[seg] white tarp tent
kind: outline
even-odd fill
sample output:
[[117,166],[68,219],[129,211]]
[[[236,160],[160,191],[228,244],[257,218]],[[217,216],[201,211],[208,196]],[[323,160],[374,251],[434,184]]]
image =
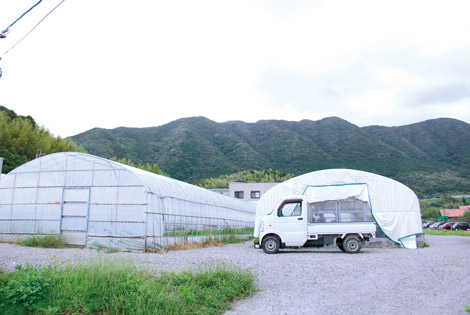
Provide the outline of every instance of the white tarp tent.
[[256,204],[224,196],[199,187],[88,154],[72,152],[65,152],[47,155],[29,162],[17,168],[0,179],[0,238],[14,238],[20,236],[56,234],[61,235],[69,244],[138,250],[157,248],[187,240],[199,240],[210,235],[219,235],[222,229],[244,231],[252,228]]
[[[259,217],[269,213],[283,197],[298,195],[305,195],[311,203],[315,202],[341,200],[352,198],[368,202],[373,216],[378,226],[389,239],[400,244],[406,248],[417,248],[416,235],[423,233],[422,229],[420,208],[418,198],[411,189],[396,181],[386,177],[362,171],[343,169],[332,169],[308,173],[288,180],[272,188],[262,196],[257,205],[256,218],[256,223]],[[255,225],[255,236],[258,227]]]

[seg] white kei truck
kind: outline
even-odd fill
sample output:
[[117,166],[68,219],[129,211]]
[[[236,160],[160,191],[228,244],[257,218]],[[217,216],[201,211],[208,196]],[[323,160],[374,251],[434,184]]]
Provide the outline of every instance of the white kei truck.
[[317,247],[337,246],[341,251],[352,254],[359,253],[365,241],[375,237],[377,227],[373,219],[370,208],[368,203],[353,198],[342,200],[337,200],[318,203],[309,203],[305,196],[284,197],[271,212],[259,218],[255,225],[255,248],[262,248],[265,253],[273,254],[284,248]]

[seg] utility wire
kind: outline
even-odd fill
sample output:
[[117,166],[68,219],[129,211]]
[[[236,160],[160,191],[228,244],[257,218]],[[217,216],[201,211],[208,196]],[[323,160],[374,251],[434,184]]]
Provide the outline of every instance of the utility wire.
[[11,24],[4,30],[0,33],[0,38],[6,38],[6,36],[9,32],[11,27],[19,20],[25,15],[31,11],[34,8],[42,2],[42,0],[41,0],[34,5],[28,10],[25,12]]
[[[0,59],[15,47],[30,34],[33,30],[37,28],[41,22],[42,22],[56,9],[66,0],[63,0],[58,4],[43,17],[35,26],[18,41],[10,48],[6,51],[0,56]],[[41,2],[43,0],[40,0],[38,3],[26,12],[12,24],[6,29],[8,29],[17,21],[23,16],[27,13],[33,8]]]

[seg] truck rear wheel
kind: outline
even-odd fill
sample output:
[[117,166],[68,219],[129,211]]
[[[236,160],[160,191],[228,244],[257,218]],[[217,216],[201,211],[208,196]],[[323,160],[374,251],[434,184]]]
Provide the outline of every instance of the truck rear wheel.
[[362,243],[360,239],[358,237],[354,236],[347,236],[344,240],[342,246],[345,252],[351,254],[359,253],[361,249],[362,245]]
[[280,247],[280,239],[274,236],[268,236],[263,239],[262,246],[263,251],[268,254],[272,254],[277,253]]
[[338,238],[336,241],[336,244],[339,249],[343,252],[345,251],[344,247],[343,246],[343,239]]

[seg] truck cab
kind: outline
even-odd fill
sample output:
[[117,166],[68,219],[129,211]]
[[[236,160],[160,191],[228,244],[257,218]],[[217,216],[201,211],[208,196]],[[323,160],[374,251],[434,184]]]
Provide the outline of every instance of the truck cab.
[[364,242],[375,236],[376,228],[368,202],[352,198],[337,200],[317,202],[309,202],[305,196],[293,196],[291,197],[283,198],[273,210],[265,216],[259,218],[259,234],[257,248],[261,247],[266,253],[273,254],[284,248],[317,247],[337,246],[341,250],[351,254],[360,252]]

